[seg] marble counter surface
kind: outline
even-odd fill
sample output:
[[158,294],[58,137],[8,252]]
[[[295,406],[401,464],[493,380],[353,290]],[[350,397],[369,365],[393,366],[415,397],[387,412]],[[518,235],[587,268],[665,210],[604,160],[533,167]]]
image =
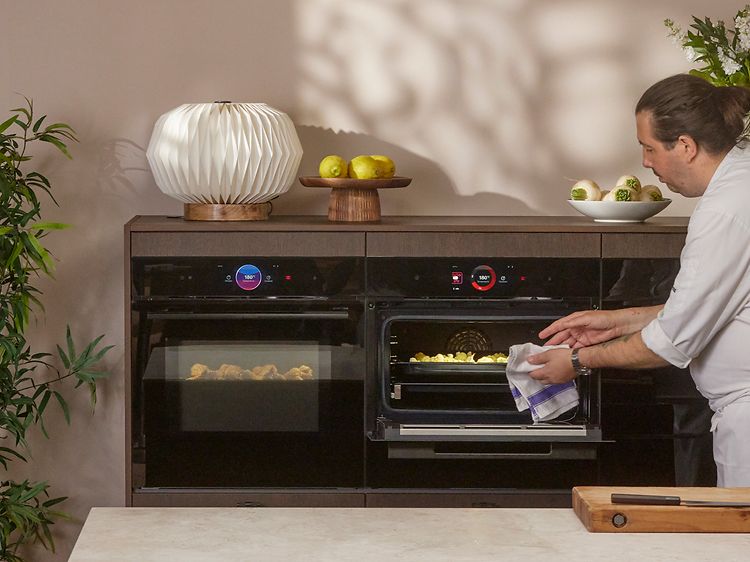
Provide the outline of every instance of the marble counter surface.
[[503,509],[283,508],[92,508],[69,562],[232,561],[303,561],[307,562],[328,561],[387,562],[391,561],[470,562],[520,560],[552,562],[607,560],[659,561],[718,560],[723,562],[746,560],[750,549],[750,534],[592,534],[587,532],[571,509]]

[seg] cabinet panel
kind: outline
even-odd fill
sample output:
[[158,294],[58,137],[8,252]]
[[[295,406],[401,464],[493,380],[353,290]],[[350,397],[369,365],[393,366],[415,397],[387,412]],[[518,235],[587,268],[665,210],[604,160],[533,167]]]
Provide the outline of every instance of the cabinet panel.
[[426,490],[422,491],[407,491],[396,490],[388,491],[367,492],[366,497],[367,507],[408,507],[493,508],[571,508],[571,490],[555,490],[537,491],[525,490],[519,493],[509,492],[500,492],[492,490],[480,490],[461,492],[451,492]]
[[426,232],[375,233],[367,233],[367,255],[375,257],[419,256],[426,257],[546,257],[600,257],[600,235],[593,233],[443,233]]
[[686,237],[686,233],[674,234],[646,233],[609,234],[605,232],[602,236],[602,258],[646,258],[650,259],[665,258],[679,258]]
[[244,490],[229,490],[223,491],[191,489],[183,491],[178,490],[136,491],[133,495],[132,506],[137,507],[361,507],[365,506],[364,494],[356,491],[339,493],[329,492],[251,492]]
[[286,256],[290,257],[305,256],[325,257],[348,256],[363,256],[365,247],[365,233],[322,232],[132,232],[131,237],[131,255],[135,257],[162,256]]

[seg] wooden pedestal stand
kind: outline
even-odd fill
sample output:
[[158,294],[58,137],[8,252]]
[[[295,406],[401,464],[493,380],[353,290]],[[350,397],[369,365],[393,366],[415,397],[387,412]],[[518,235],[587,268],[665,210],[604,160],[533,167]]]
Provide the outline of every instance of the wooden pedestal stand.
[[269,216],[272,206],[270,202],[263,202],[265,203],[251,204],[184,204],[184,217],[186,220],[207,221],[246,221],[267,220]]
[[404,187],[410,184],[412,178],[402,177],[395,177],[387,179],[371,179],[365,180],[346,178],[324,178],[308,176],[298,178],[305,187],[322,187],[331,189],[328,210],[328,220],[334,222],[378,222],[381,217],[381,213],[378,189]]

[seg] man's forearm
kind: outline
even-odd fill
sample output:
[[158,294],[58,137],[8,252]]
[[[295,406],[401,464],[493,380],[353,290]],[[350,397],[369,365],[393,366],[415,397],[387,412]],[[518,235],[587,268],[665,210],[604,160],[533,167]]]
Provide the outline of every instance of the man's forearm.
[[653,320],[664,307],[664,304],[647,307],[638,307],[622,309],[619,311],[621,315],[620,319],[623,326],[621,334],[630,334],[638,332]]
[[635,332],[594,346],[581,348],[579,352],[579,358],[582,365],[592,368],[598,368],[607,367],[627,369],[643,369],[661,367],[670,364],[658,355],[652,352],[643,342],[640,331]]

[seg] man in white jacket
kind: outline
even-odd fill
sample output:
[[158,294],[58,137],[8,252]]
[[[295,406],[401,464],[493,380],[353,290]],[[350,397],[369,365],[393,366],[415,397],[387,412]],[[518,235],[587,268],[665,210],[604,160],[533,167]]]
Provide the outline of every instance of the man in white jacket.
[[607,367],[634,369],[672,365],[689,368],[697,388],[708,400],[713,411],[714,453],[719,487],[750,486],[750,147],[745,150],[745,118],[750,110],[750,90],[733,87],[716,87],[698,77],[679,74],[656,83],[643,94],[636,107],[637,136],[643,151],[643,161],[669,189],[688,197],[701,197],[689,222],[686,240],[680,259],[680,270],[665,305],[606,311],[580,311],[554,322],[538,335],[550,344],[568,344],[572,350],[553,350],[530,357],[529,362],[543,366],[530,375],[546,384],[566,382],[594,368]]

